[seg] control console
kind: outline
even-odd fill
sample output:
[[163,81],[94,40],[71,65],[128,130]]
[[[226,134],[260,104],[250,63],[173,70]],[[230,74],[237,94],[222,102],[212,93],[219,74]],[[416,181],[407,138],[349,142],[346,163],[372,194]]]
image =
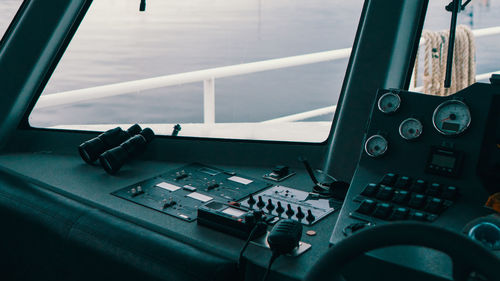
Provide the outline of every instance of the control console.
[[118,190],[112,193],[113,195],[138,204],[187,221],[196,221],[198,208],[204,204],[215,200],[221,202],[235,202],[272,185],[263,181],[217,168],[195,163],[176,169]]
[[412,220],[435,224],[448,228],[460,230],[471,219],[485,214],[490,211],[482,207],[493,190],[487,190],[478,175],[477,168],[480,164],[484,136],[490,135],[492,129],[489,120],[498,120],[498,109],[494,107],[500,96],[500,86],[477,83],[453,95],[444,97],[391,89],[379,90],[373,106],[370,120],[367,126],[359,162],[330,240],[330,244],[335,244],[349,235],[366,227],[405,220]]

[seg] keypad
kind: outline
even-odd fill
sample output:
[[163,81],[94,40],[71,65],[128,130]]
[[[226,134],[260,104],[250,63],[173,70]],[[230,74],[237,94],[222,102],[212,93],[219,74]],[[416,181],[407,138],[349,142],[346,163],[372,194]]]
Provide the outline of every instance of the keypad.
[[389,220],[393,221],[400,220],[435,221],[441,213],[447,208],[452,205],[458,194],[458,188],[455,186],[448,186],[441,183],[433,182],[429,182],[424,179],[414,178],[403,175],[398,175],[394,173],[388,173],[377,183],[369,183],[355,200],[361,202],[355,212],[356,213],[384,220]]

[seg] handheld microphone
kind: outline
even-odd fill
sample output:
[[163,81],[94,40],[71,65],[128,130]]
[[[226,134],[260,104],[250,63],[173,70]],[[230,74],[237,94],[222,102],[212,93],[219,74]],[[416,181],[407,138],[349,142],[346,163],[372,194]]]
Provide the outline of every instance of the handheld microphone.
[[299,245],[300,239],[302,235],[302,224],[296,221],[289,219],[282,219],[274,226],[267,238],[267,241],[272,252],[272,255],[269,261],[266,271],[262,280],[265,281],[267,280],[270,272],[271,267],[274,262],[280,255],[292,253]]
[[289,219],[282,219],[275,225],[268,236],[267,241],[271,250],[273,254],[277,254],[281,255],[290,253],[299,246],[300,239],[302,235],[302,224],[296,221]]

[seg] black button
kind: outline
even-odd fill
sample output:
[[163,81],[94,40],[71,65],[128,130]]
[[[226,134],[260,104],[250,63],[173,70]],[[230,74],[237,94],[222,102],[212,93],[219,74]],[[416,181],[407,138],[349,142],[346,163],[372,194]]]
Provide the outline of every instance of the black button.
[[379,218],[384,219],[388,218],[392,210],[392,205],[388,203],[378,203],[376,207],[374,213],[373,211],[373,216]]
[[381,186],[379,190],[376,195],[376,199],[377,198],[381,200],[388,201],[392,198],[394,191],[395,190],[391,187],[387,186]]
[[406,219],[407,216],[409,212],[409,209],[405,207],[399,207],[394,209],[392,214],[390,218],[392,220],[402,220]]
[[419,193],[423,193],[427,188],[427,182],[421,179],[416,179],[411,187],[411,191]]
[[431,196],[440,196],[442,188],[442,186],[438,183],[431,183],[433,184],[429,185],[428,189],[426,190],[426,194],[430,195]]
[[393,173],[387,173],[383,178],[380,184],[388,186],[392,186],[395,182],[397,177],[397,175]]
[[395,203],[400,204],[404,204],[408,201],[409,197],[409,192],[404,190],[396,190],[392,200]]
[[443,200],[439,198],[433,197],[431,199],[430,197],[424,210],[432,213],[437,214],[441,212],[443,208]]
[[426,216],[426,220],[431,222],[435,221],[438,217],[439,216],[434,214],[430,214]]
[[458,189],[454,186],[447,186],[442,192],[442,193],[441,197],[445,199],[452,200],[454,200],[456,197],[458,193]]
[[408,204],[411,207],[419,209],[422,208],[425,202],[426,196],[421,194],[413,193],[412,192],[410,200]]
[[411,184],[411,179],[409,177],[405,176],[400,176],[396,181],[394,186],[397,188],[403,189],[407,189]]
[[426,219],[426,214],[421,212],[417,212],[419,211],[412,213],[411,215],[411,219],[421,221],[425,221]]
[[359,207],[356,211],[357,212],[368,215],[371,214],[374,209],[376,205],[376,203],[374,200],[370,199],[366,199],[362,201]]
[[361,194],[368,197],[372,197],[377,193],[378,189],[379,188],[377,184],[371,183],[370,184],[369,183]]

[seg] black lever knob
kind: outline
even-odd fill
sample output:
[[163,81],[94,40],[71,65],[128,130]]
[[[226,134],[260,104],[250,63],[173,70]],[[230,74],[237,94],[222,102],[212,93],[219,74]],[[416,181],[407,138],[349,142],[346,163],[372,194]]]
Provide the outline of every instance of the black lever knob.
[[254,195],[250,194],[249,199],[248,198],[247,202],[249,206],[253,206],[256,202],[256,201],[253,196]]
[[286,214],[288,217],[292,217],[294,214],[294,213],[293,209],[292,209],[290,204],[287,204],[287,207]]
[[311,223],[315,221],[315,218],[310,209],[309,211],[308,209],[306,219],[309,223]]
[[276,211],[279,216],[281,216],[281,214],[285,211],[280,201],[279,202],[278,200],[277,205]]
[[257,207],[261,209],[265,206],[265,202],[263,201],[262,196],[258,196],[258,198]]
[[271,199],[268,199],[268,203],[266,207],[266,208],[269,212],[273,212],[271,211],[274,210],[275,206],[273,204]]
[[305,216],[305,215],[302,211],[301,207],[299,207],[298,206],[297,211],[296,217],[300,220],[304,218]]

